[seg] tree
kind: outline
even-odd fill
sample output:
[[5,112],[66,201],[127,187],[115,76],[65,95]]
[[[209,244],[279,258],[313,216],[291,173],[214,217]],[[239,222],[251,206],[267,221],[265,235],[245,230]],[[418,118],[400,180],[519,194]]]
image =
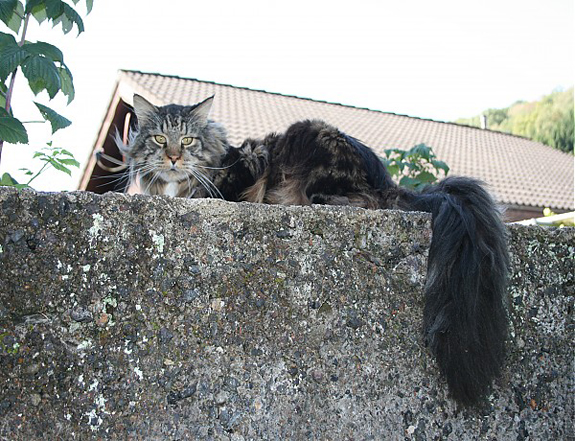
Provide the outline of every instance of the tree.
[[[565,91],[557,90],[535,102],[527,102],[519,101],[507,108],[501,109],[489,109],[482,113],[487,116],[488,129],[490,129],[527,137],[563,151],[573,153],[574,143],[574,103],[573,96],[574,88]],[[456,123],[480,127],[479,116],[468,119],[457,119]]]

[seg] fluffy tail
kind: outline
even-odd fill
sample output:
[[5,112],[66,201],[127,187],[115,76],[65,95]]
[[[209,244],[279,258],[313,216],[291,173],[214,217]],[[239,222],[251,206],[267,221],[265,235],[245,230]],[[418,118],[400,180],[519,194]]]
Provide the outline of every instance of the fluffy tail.
[[401,190],[399,202],[403,209],[432,212],[433,236],[429,254],[424,313],[424,326],[425,340],[438,362],[441,372],[446,378],[452,397],[464,405],[474,404],[488,392],[493,379],[499,375],[505,356],[505,342],[507,335],[506,283],[507,279],[508,259],[505,230],[494,202],[478,181],[469,178],[451,177],[419,194]]

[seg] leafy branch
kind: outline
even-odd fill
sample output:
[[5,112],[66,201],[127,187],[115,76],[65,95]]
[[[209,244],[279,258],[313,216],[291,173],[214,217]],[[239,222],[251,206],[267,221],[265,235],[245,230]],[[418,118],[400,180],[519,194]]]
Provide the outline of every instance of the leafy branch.
[[413,147],[409,150],[391,149],[384,150],[385,157],[380,158],[392,177],[399,178],[399,184],[417,191],[421,191],[427,186],[436,182],[442,171],[445,177],[449,172],[449,167],[445,162],[438,160],[432,149],[424,144],[420,144]]
[[[0,19],[15,34],[0,32],[0,162],[4,142],[28,144],[28,134],[22,122],[12,112],[12,102],[15,80],[19,70],[24,75],[32,92],[36,95],[45,90],[51,100],[60,92],[68,98],[68,104],[74,99],[75,93],[72,73],[64,62],[63,53],[55,46],[44,41],[31,42],[26,40],[29,21],[33,17],[39,24],[45,21],[52,22],[53,26],[61,25],[64,34],[69,33],[75,26],[79,34],[84,31],[83,20],[74,8],[62,0],[28,0],[24,3],[19,0],[0,0]],[[44,121],[51,123],[52,133],[71,125],[70,121],[46,105],[34,101]],[[92,10],[94,0],[86,0],[87,13]],[[58,160],[50,164],[57,169]],[[76,6],[80,0],[72,0]],[[5,174],[0,182],[5,182]],[[44,157],[40,154],[38,158]]]
[[71,176],[70,166],[79,167],[79,162],[74,157],[72,153],[65,149],[57,147],[52,147],[50,142],[47,147],[45,147],[39,151],[35,152],[33,158],[38,159],[44,163],[40,169],[36,173],[27,168],[20,168],[20,170],[24,172],[25,175],[30,177],[27,183],[23,184],[18,183],[14,178],[7,173],[4,173],[0,179],[0,186],[13,186],[19,189],[26,188],[30,188],[30,184],[41,174],[50,167],[52,167]]

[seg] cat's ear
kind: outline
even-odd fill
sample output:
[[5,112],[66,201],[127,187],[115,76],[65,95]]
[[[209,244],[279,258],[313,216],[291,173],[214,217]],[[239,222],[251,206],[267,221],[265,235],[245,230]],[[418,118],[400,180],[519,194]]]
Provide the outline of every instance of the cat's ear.
[[212,106],[214,98],[214,94],[212,96],[199,103],[192,109],[191,114],[204,126],[208,124],[208,120],[209,116]]
[[152,104],[144,98],[138,94],[134,94],[133,99],[133,105],[135,113],[140,124],[147,120],[149,120],[151,116],[158,111],[157,107]]

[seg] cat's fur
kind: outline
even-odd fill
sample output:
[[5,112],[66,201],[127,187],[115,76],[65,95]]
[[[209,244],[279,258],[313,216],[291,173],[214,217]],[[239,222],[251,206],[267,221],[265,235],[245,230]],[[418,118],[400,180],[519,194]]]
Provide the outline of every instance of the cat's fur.
[[[131,136],[129,148],[123,145],[117,134],[116,141],[123,153],[130,157],[130,181],[138,180],[142,192],[146,194],[165,194],[170,196],[191,197],[197,189],[202,189],[198,196],[220,196],[217,189],[211,182],[212,168],[219,158],[225,155],[228,149],[225,130],[222,126],[212,122],[208,123],[208,116],[213,96],[195,106],[180,106],[174,104],[162,107],[156,107],[139,95],[134,95],[134,107],[138,120],[139,130]],[[166,140],[165,146],[154,141],[154,135],[162,135]],[[195,139],[191,145],[183,146],[181,140],[188,137]]]
[[[220,197],[227,200],[280,204],[321,204],[350,205],[368,208],[393,208],[431,212],[433,217],[433,239],[430,247],[424,311],[424,339],[436,358],[453,397],[462,404],[476,404],[488,391],[494,378],[499,375],[504,358],[507,333],[506,290],[508,259],[504,227],[495,204],[480,182],[469,178],[451,177],[419,194],[397,186],[374,153],[360,142],[324,122],[316,120],[296,122],[281,134],[271,134],[260,140],[248,139],[238,148],[228,146],[222,127],[208,120],[212,97],[194,106],[154,106],[136,94],[134,106],[140,129],[129,146],[118,144],[131,161],[132,178],[139,179],[140,187],[146,194],[166,194],[188,197]],[[193,148],[184,148],[178,141],[187,136],[196,137]],[[162,148],[150,138],[160,134],[169,140]]]

